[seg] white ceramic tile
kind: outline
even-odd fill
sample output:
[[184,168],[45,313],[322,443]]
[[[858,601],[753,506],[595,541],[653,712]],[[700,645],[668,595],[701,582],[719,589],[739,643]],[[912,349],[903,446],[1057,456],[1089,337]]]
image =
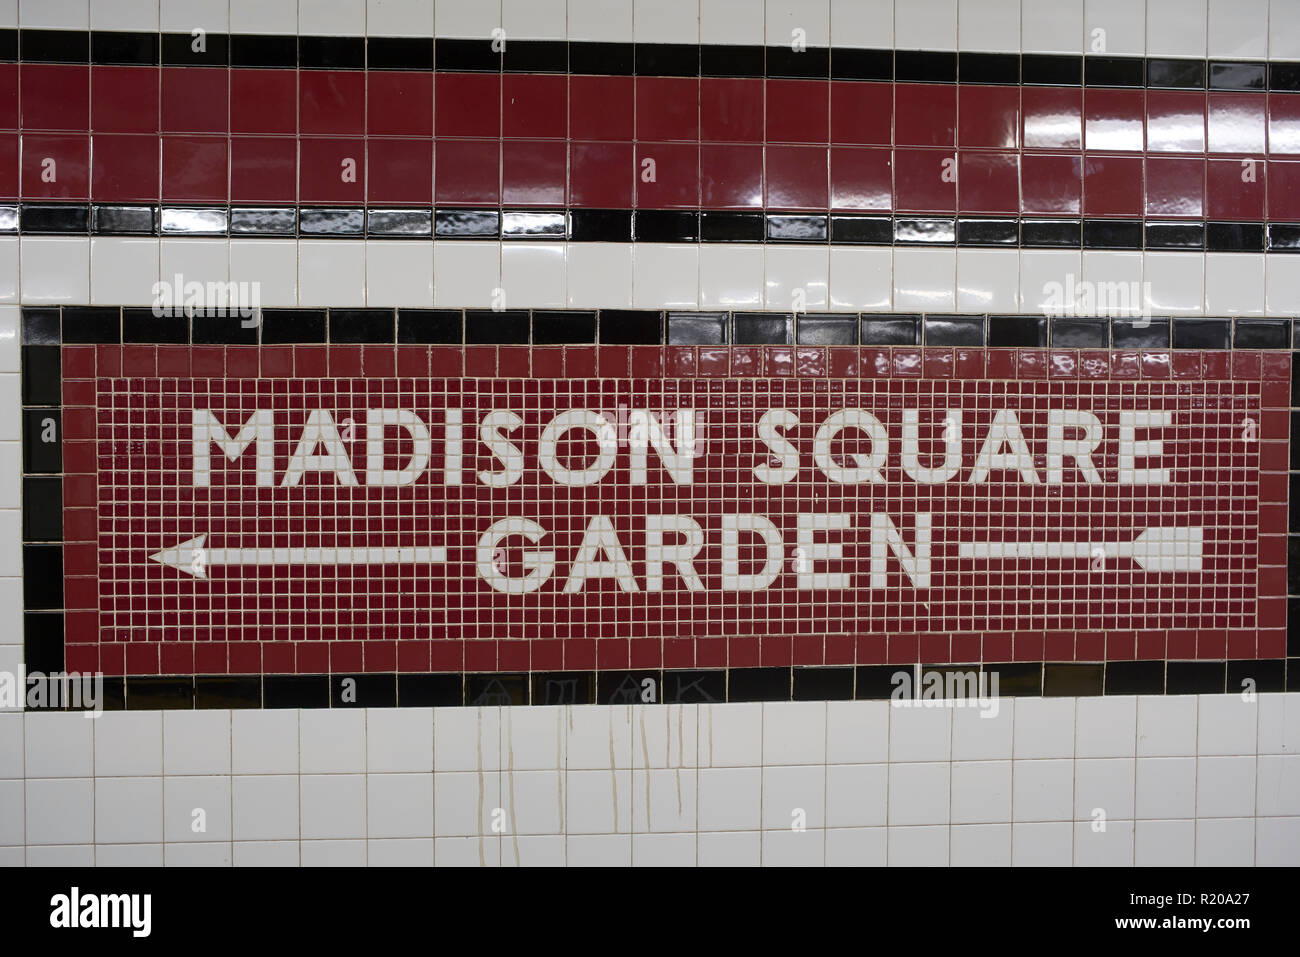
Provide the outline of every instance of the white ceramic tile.
[[154,711],[105,712],[95,721],[94,746],[95,757],[94,766],[96,776],[128,776],[161,775],[163,763],[162,733],[164,712]]
[[1196,730],[1197,698],[1193,696],[1143,696],[1138,699],[1138,725],[1137,754],[1141,756],[1174,755],[1194,755],[1196,751]]
[[450,772],[434,774],[434,825],[436,835],[470,836],[475,835],[491,835],[494,819],[500,820],[503,812],[500,788],[500,775],[474,772]]
[[95,863],[97,867],[162,867],[164,863],[163,844],[110,844],[98,843],[95,849]]
[[825,702],[771,702],[763,705],[762,764],[767,765],[823,765],[826,760],[827,729],[826,725],[827,709]]
[[631,865],[632,842],[630,835],[575,835],[567,839],[566,846],[566,859],[568,866],[579,867],[626,867]]
[[216,843],[196,844],[168,844],[164,846],[165,866],[188,867],[228,867],[233,866],[232,846],[228,843]]
[[1140,3],[1134,3],[1129,0],[1085,0],[1084,35],[1085,52],[1089,54],[1106,55],[1141,55],[1145,54],[1146,38],[1145,7]]
[[1129,696],[1079,697],[1076,712],[1076,741],[1075,754],[1081,758],[1132,757],[1135,753],[1137,713],[1137,698]]
[[632,764],[634,726],[630,706],[610,706],[582,705],[569,708],[567,743],[567,766],[570,770],[587,769],[631,768]]
[[642,867],[694,867],[697,855],[696,836],[693,832],[679,834],[633,834],[632,839],[632,858],[633,866]]
[[568,0],[567,14],[568,20],[568,35],[570,40],[601,42],[631,42],[633,37],[633,0]]
[[434,844],[431,838],[417,839],[388,839],[376,840],[372,839],[367,842],[367,862],[370,867],[431,867],[434,862]]
[[1135,806],[1134,816],[1139,819],[1169,819],[1191,817],[1195,815],[1195,789],[1196,767],[1194,758],[1139,758],[1136,763]]
[[1074,750],[1075,726],[1074,722],[1075,700],[1068,698],[1021,698],[1016,701],[1014,732],[1014,757],[1019,758],[1044,758],[1073,756]]
[[1258,758],[1258,800],[1256,813],[1260,816],[1300,816],[1300,755],[1263,755]]
[[136,843],[161,841],[163,837],[163,779],[159,777],[98,777],[95,782],[95,841],[107,843]]
[[825,865],[826,843],[826,833],[821,829],[798,831],[788,829],[763,831],[762,840],[762,867],[821,867]]
[[500,708],[452,708],[437,710],[434,715],[434,771],[468,771],[472,770],[495,771],[501,767],[501,741]]
[[888,311],[892,306],[892,284],[893,252],[891,248],[866,248],[832,247],[830,253],[829,299],[831,309],[838,311]]
[[[562,770],[544,770],[507,772],[503,776],[503,797],[506,803],[505,833],[524,835],[563,834],[565,824],[565,775]],[[637,792],[633,789],[631,796],[635,797]]]
[[1134,827],[1135,861],[1136,866],[1188,867],[1194,864],[1195,822],[1190,820],[1168,820],[1164,821],[1136,821]]
[[763,767],[762,826],[769,829],[822,828],[825,822],[826,788],[826,769],[818,764],[794,767]]
[[762,763],[762,703],[732,703],[702,706],[700,713],[699,738],[699,762],[702,767],[754,767]]
[[372,773],[367,775],[367,833],[370,838],[431,838],[434,833],[434,778],[440,775],[424,773],[400,774],[380,774]]
[[1293,694],[1266,694],[1259,697],[1259,719],[1258,750],[1260,754],[1300,754],[1300,696]]
[[300,773],[357,772],[365,771],[366,736],[365,712],[360,709],[304,709],[300,714],[299,730],[300,738]]
[[1080,867],[1132,867],[1134,850],[1134,822],[1109,820],[1103,826],[1080,822],[1074,825],[1074,842],[1073,865]]
[[632,772],[631,795],[633,815],[633,830],[639,832],[671,832],[694,831],[697,823],[697,777],[694,769],[665,768]]
[[364,838],[366,834],[366,774],[303,774],[300,781],[301,795],[301,832],[304,839],[333,839]]
[[721,245],[701,245],[700,250],[699,284],[701,308],[753,309],[761,308],[764,286],[763,248],[759,246]]
[[826,248],[814,246],[785,246],[770,244],[765,249],[765,308],[770,311],[788,311],[801,312],[825,310],[827,306],[828,268],[829,262]]
[[1208,41],[1208,53],[1210,57],[1235,58],[1262,58],[1268,56],[1268,0],[1209,0]]
[[1199,819],[1196,824],[1196,842],[1195,857],[1197,866],[1240,867],[1254,866],[1255,860],[1255,820],[1250,818]]
[[24,718],[23,712],[7,712],[0,715],[0,779],[23,778],[24,746],[23,730]]
[[699,35],[699,0],[634,0],[634,36],[637,43],[697,43]]
[[888,780],[888,766],[884,764],[834,764],[826,767],[826,825],[837,828],[875,827],[887,824]]
[[1247,816],[1254,813],[1256,802],[1256,792],[1257,758],[1252,756],[1201,757],[1197,759],[1197,777],[1196,812],[1198,817],[1232,817]]
[[91,304],[143,306],[154,303],[154,285],[159,282],[159,240],[113,237],[93,237],[90,242]]
[[946,708],[912,707],[891,706],[890,717],[890,762],[896,762],[948,760],[951,752],[951,722],[954,709]]
[[1274,59],[1300,59],[1300,4],[1293,0],[1271,0],[1269,8],[1269,56]]
[[1080,54],[1083,50],[1083,0],[1022,0],[1021,6],[1022,20],[1022,48],[1024,52]]
[[920,866],[943,867],[949,864],[949,826],[936,826],[888,827],[888,866]]
[[637,243],[634,248],[633,302],[636,308],[695,308],[699,305],[700,291],[700,265],[701,247],[697,245]]
[[434,842],[434,862],[436,867],[500,867],[501,842],[499,837],[455,837],[437,838]]
[[699,706],[691,704],[633,706],[633,768],[692,768],[697,766]]
[[1074,775],[1074,818],[1078,821],[1105,820],[1131,820],[1134,814],[1135,764],[1133,758],[1095,758],[1076,760]]
[[27,715],[24,723],[25,737],[25,768],[27,778],[79,777],[92,775],[94,754],[93,737],[95,722],[82,714],[70,712],[32,712]]
[[[16,28],[18,25],[18,0],[3,0],[0,4],[0,27],[7,28]],[[20,854],[18,866],[21,866],[21,856]]]
[[1300,269],[1296,268],[1294,261],[1285,256],[1273,255],[1265,257],[1266,285],[1266,313],[1272,316],[1290,316],[1300,312]]
[[490,38],[493,29],[501,24],[500,0],[435,0],[435,27],[437,36],[482,39]]
[[[19,509],[2,509],[0,513],[0,575],[9,576],[19,576],[22,572],[21,545],[21,521]],[[8,420],[16,423],[16,417],[8,416]]]
[[[202,284],[204,288],[204,305],[221,305],[224,298],[225,285],[229,280],[229,258],[228,241],[224,239],[191,239],[164,239],[160,241],[159,273],[173,288],[177,286],[188,287],[192,283]],[[214,301],[209,301],[208,284],[214,284],[212,289]]]
[[93,840],[94,822],[94,783],[90,778],[30,779],[26,781],[25,802],[26,844],[75,844],[88,843]]
[[210,33],[223,33],[229,30],[229,0],[159,0],[159,15],[160,29],[165,32],[177,32],[190,33],[196,29],[202,29]]
[[1148,56],[1163,57],[1183,57],[1204,58],[1206,53],[1207,0],[1146,0],[1146,47]]
[[24,843],[24,799],[25,781],[15,779],[0,781],[0,842],[6,845],[20,845]]
[[1019,260],[1017,254],[999,250],[958,249],[956,253],[957,271],[956,308],[959,313],[1014,313],[1019,311]]
[[370,36],[393,36],[428,37],[433,35],[434,13],[434,0],[368,0],[366,8],[366,33]]
[[257,284],[248,288],[256,292],[260,306],[272,308],[291,308],[298,304],[297,260],[298,243],[290,240],[231,239],[229,245],[229,268],[231,282]]
[[366,865],[366,842],[362,840],[305,840],[300,844],[301,867],[362,867]]
[[218,842],[230,841],[231,836],[231,777],[227,775],[214,776],[164,777],[164,822],[165,840],[171,843]]
[[[888,822],[890,826],[947,824],[949,820],[950,765],[943,762],[891,764],[889,780]],[[897,862],[891,852],[891,861]]]
[[275,773],[297,773],[299,769],[299,711],[292,709],[274,710],[235,710],[230,714],[233,770],[236,774]]
[[1258,724],[1258,699],[1244,700],[1241,695],[1199,695],[1197,753],[1201,755],[1232,755],[1253,754],[1256,748]]
[[996,712],[991,708],[966,707],[952,709],[952,760],[984,760],[1012,757],[1015,698],[998,699]]
[[434,290],[435,306],[442,307],[508,308],[504,301],[497,302],[504,294],[501,289],[501,264],[499,243],[461,242],[435,242],[434,268],[437,279]]
[[235,775],[232,779],[233,836],[236,841],[248,841],[298,839],[300,832],[300,779],[294,775]]
[[765,42],[765,0],[700,0],[700,43],[708,45],[749,45],[762,46]]
[[94,846],[89,844],[42,847],[28,847],[26,867],[90,867],[94,865]]
[[1020,252],[1020,273],[1021,307],[1025,313],[1045,312],[1057,301],[1062,291],[1081,278],[1082,261],[1080,252],[1063,250],[1035,250],[1025,249]]
[[1300,856],[1300,818],[1261,818],[1256,821],[1256,849],[1255,862],[1257,866],[1273,867],[1294,866],[1295,862]]
[[1047,867],[1057,867],[1070,866],[1073,861],[1073,825],[1067,822],[1043,822],[1039,823],[1015,823],[1012,828],[1012,866]]
[[573,308],[630,308],[632,304],[633,276],[633,245],[629,244],[574,243],[567,246],[567,285],[568,305]]
[[888,727],[890,716],[890,707],[887,701],[827,702],[827,761],[832,764],[862,764],[888,761]]
[[366,712],[366,737],[367,747],[366,768],[371,773],[394,772],[431,772],[433,768],[433,709],[404,707],[392,709],[371,709]]
[[1206,314],[1223,316],[1260,315],[1264,313],[1264,255],[1237,253],[1206,253]]
[[523,836],[507,841],[503,840],[501,846],[502,866],[543,867],[562,867],[567,865],[567,855],[566,840],[563,836]]
[[1069,760],[1016,760],[1013,774],[1013,821],[1059,821],[1072,819],[1073,813],[1073,762]]
[[895,45],[900,49],[939,50],[955,50],[957,46],[957,0],[896,0],[894,16]]
[[952,249],[929,249],[902,247],[894,247],[893,286],[893,304],[895,309],[902,311],[936,312],[953,311],[955,307],[956,251]]
[[1011,824],[1006,824],[952,826],[951,831],[951,865],[965,867],[1005,867],[1011,865]]
[[0,302],[16,303],[19,298],[20,260],[20,238],[14,237],[0,237]]
[[793,44],[801,42],[807,47],[828,47],[831,41],[831,11],[830,0],[765,0],[765,21],[766,41],[767,45],[792,47]]
[[314,36],[364,36],[366,32],[366,6],[356,0],[298,0],[298,32],[303,35]]
[[702,833],[698,834],[697,849],[699,866],[714,867],[759,867],[761,856],[761,833],[755,830],[747,832],[727,833]]
[[831,20],[832,44],[836,47],[879,49],[888,49],[894,46],[893,22],[894,10],[893,0],[831,0]]
[[952,765],[951,810],[953,825],[1008,822],[1011,818],[1012,804],[1012,763],[1008,761],[954,761]]
[[1093,291],[1096,315],[1127,316],[1140,315],[1145,301],[1143,293],[1143,254],[1138,252],[1084,251],[1082,255],[1082,280],[1090,285]]
[[1021,20],[1020,0],[959,0],[959,21],[958,41],[960,50],[1007,52],[1019,52]]
[[298,841],[238,841],[233,844],[234,867],[295,867],[301,865],[301,847]]
[[230,0],[229,7],[230,31],[234,33],[261,34],[296,34],[298,0]]
[[159,0],[113,0],[112,3],[90,3],[90,26],[92,30],[112,31],[157,32],[159,28]]
[[19,361],[20,347],[19,334],[22,314],[17,306],[0,306],[0,373],[15,373],[20,371]]
[[21,0],[19,7],[19,24],[24,28],[78,29],[85,30],[89,28],[89,0]]
[[[164,770],[167,775],[229,773],[231,769],[231,712],[216,710],[196,710],[192,711],[163,711],[163,746]],[[296,730],[292,737],[284,736],[286,741],[296,741]]]
[[1204,315],[1205,257],[1200,253],[1159,253],[1143,253],[1144,300],[1149,311],[1155,315]]
[[760,825],[760,802],[762,787],[762,770],[755,767],[738,767],[734,768],[703,768],[699,770],[697,780],[699,830],[704,831],[757,829]]
[[302,240],[299,244],[299,263],[298,274],[299,304],[303,306],[323,306],[336,307],[361,306],[365,305],[366,279],[366,243],[362,241],[340,240]]
[[27,304],[58,303],[76,304],[88,302],[89,293],[89,239],[62,237],[23,237],[20,241],[21,246],[20,293],[22,301]]
[[501,0],[501,24],[507,32],[507,38],[541,40],[562,40],[566,38],[566,27],[567,9],[566,0]]

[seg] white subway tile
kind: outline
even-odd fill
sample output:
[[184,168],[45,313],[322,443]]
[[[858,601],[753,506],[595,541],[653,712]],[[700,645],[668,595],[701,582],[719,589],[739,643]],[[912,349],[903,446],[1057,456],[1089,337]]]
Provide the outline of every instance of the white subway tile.
[[300,778],[301,798],[301,834],[303,839],[363,839],[367,836],[366,774],[310,774],[304,773]]
[[[233,836],[236,841],[260,841],[297,840],[300,835],[300,779],[295,775],[237,775],[232,778],[232,804]],[[238,848],[236,848],[236,861],[238,867]]]
[[1032,823],[1014,823],[1012,829],[1012,866],[1049,867],[1071,866],[1073,859],[1073,825],[1068,822],[1036,822]]
[[168,844],[168,864],[172,863],[170,848],[174,844],[229,842],[231,838],[232,780],[229,775],[188,776],[164,778],[164,837]]
[[159,777],[98,777],[95,781],[95,841],[105,843],[131,843],[160,842],[163,838],[163,779]]

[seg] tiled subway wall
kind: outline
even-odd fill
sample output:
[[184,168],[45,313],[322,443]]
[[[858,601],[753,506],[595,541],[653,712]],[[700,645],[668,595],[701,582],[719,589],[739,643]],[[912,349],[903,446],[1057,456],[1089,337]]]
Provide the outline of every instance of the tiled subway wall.
[[[0,0],[0,610],[0,864],[187,865],[1294,865],[1300,858],[1300,539],[1295,352],[1300,314],[1300,0]],[[691,511],[707,538],[730,508],[886,510],[908,518],[846,553],[879,580],[830,601],[801,591],[802,551],[770,592],[692,603],[664,585],[637,557],[624,574],[608,538],[584,567],[603,582],[579,595],[499,599],[445,573],[379,573],[345,546],[332,560],[362,565],[337,579],[274,569],[319,561],[341,531],[382,535],[384,554],[410,562],[411,532],[529,514],[576,548],[589,511],[609,512],[614,543],[644,503],[621,464],[574,509],[530,476],[495,499],[437,487],[383,500],[356,499],[342,486],[345,456],[312,456],[281,434],[236,485],[239,427],[261,408],[300,417],[315,407],[408,409],[437,424],[522,401],[528,442],[565,408],[691,406],[721,424],[689,489],[649,480],[653,506]],[[812,434],[838,406],[870,406],[893,439],[909,407],[985,429],[1011,405],[1036,443],[1059,408],[1093,410],[1106,427],[1147,404],[1200,418],[1165,435],[1179,491],[1081,490],[1050,478],[1062,437],[1024,455],[989,445],[990,464],[1020,474],[990,487],[864,490],[791,480],[786,494],[752,487],[756,422],[780,403]],[[982,573],[945,546],[944,514],[964,535],[1096,533],[1129,549],[1114,566],[1069,569],[1072,551],[1033,556],[1033,577]],[[28,697],[11,675],[100,672],[96,718]],[[188,415],[212,409],[214,496],[172,486],[193,467]],[[1138,471],[1133,435],[1096,450],[1097,469],[1127,484]],[[308,479],[306,498],[253,484],[256,470],[333,473],[339,488]],[[913,514],[934,511],[934,590],[901,592],[924,574]],[[1197,524],[1201,537],[1128,544],[1139,522]],[[725,591],[741,574],[709,557],[700,576]],[[225,576],[220,561],[271,565],[246,581]],[[464,475],[498,467],[466,440]],[[362,484],[386,462],[353,453]],[[488,579],[514,560],[487,555],[477,573]],[[236,553],[236,529],[264,548]],[[843,557],[819,539],[814,563]]]

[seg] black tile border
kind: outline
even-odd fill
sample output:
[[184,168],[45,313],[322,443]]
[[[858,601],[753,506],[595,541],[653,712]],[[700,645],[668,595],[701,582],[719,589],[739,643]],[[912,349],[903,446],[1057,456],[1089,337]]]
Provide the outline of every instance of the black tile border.
[[43,236],[127,236],[265,238],[518,241],[807,244],[814,245],[1121,250],[1170,250],[1216,252],[1300,253],[1300,223],[1088,218],[1001,215],[991,216],[693,209],[644,209],[340,206],[230,206],[119,204],[35,201],[0,204],[0,234]]
[[1300,62],[1284,60],[1233,60],[1080,54],[992,53],[814,46],[796,52],[787,45],[741,46],[680,43],[602,42],[508,38],[502,50],[493,38],[276,35],[205,33],[205,49],[195,52],[191,33],[13,28],[0,31],[0,63],[210,66],[351,70],[371,69],[511,73],[569,73],[590,75],[849,80],[996,85],[1036,85],[1275,92],[1300,91]]

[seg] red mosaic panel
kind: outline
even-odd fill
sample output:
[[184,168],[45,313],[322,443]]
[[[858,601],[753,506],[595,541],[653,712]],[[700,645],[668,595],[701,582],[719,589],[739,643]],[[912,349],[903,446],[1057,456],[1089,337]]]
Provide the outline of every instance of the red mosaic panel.
[[1288,359],[1287,354],[927,349],[397,347],[194,350],[186,369],[183,347],[65,347],[65,448],[69,667],[94,663],[109,673],[394,671],[909,662],[1279,657],[1284,646]]

